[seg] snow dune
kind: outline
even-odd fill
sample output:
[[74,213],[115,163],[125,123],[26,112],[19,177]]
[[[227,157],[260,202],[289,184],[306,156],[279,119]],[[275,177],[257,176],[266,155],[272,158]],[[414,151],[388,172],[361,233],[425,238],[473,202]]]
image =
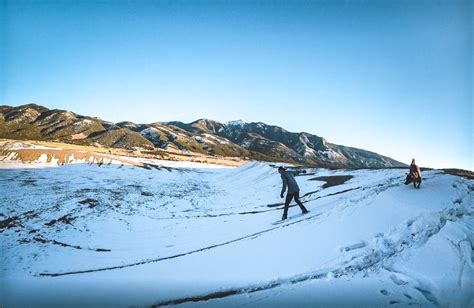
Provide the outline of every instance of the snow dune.
[[424,172],[425,180],[419,190],[403,185],[405,170],[346,170],[306,169],[307,173],[297,177],[303,201],[311,213],[302,216],[297,206],[291,207],[288,221],[276,223],[281,217],[283,200],[279,198],[281,183],[275,168],[265,163],[249,163],[237,168],[181,167],[177,164],[150,170],[129,166],[64,165],[58,168],[30,169],[0,169],[2,260],[2,285],[0,302],[9,307],[69,305],[82,306],[248,306],[252,307],[297,305],[310,307],[333,305],[384,305],[473,306],[474,273],[472,250],[474,221],[472,199],[473,181],[435,171]]

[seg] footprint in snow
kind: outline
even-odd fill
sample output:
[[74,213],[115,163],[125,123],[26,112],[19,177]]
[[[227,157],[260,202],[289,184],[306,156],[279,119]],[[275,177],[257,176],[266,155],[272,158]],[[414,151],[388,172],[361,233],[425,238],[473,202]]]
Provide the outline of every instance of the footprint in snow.
[[391,274],[393,275],[390,275],[391,280],[397,285],[406,285],[408,282],[404,280],[399,277],[398,278],[395,274]]
[[388,296],[390,294],[387,290],[383,289],[379,291],[381,292],[380,293],[384,295],[384,296]]
[[435,296],[429,290],[419,287],[415,287],[414,289],[420,292],[425,298],[428,301],[436,306],[438,305],[438,302]]

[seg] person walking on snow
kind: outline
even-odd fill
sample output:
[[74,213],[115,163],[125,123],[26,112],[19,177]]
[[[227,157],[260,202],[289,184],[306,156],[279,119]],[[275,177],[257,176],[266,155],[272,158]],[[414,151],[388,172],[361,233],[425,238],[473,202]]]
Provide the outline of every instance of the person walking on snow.
[[299,192],[300,190],[292,172],[287,172],[285,168],[280,166],[277,171],[280,173],[283,185],[282,190],[280,196],[284,199],[284,191],[288,188],[282,219],[283,220],[287,219],[289,205],[294,197],[296,203],[297,203],[304,214],[308,213],[308,211],[302,203],[299,198]]

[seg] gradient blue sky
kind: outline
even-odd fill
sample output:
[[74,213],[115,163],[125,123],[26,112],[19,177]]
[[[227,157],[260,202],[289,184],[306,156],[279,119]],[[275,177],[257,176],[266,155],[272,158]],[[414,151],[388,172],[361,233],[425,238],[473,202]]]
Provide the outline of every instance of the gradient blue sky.
[[33,102],[52,108],[64,109],[113,121],[129,120],[140,123],[174,120],[188,122],[197,119],[260,121],[281,126],[291,131],[306,131],[326,138],[330,142],[372,150],[407,163],[415,156],[421,166],[473,168],[472,85],[472,49],[473,7],[470,1],[117,1],[0,1],[1,43],[0,64],[1,104],[18,105]]

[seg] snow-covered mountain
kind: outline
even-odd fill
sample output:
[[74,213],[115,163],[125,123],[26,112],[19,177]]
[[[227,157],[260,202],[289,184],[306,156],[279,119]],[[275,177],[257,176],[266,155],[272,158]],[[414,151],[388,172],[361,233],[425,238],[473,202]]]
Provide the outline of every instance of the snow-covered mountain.
[[354,167],[358,168],[371,167],[398,167],[405,165],[387,157],[371,152],[355,148],[347,147],[329,143],[324,138],[304,132],[300,133],[289,132],[280,127],[259,122],[246,123],[240,120],[236,121],[232,121],[224,124],[206,119],[202,119],[188,124],[177,122],[170,122],[174,125],[196,134],[203,133],[213,134],[223,137],[240,146],[252,152],[260,153],[268,156],[281,158],[279,160],[320,166],[333,167]]
[[181,166],[174,161],[172,167],[150,170],[124,165],[67,165],[57,168],[27,169],[0,169],[1,212],[0,229],[2,243],[0,303],[6,307],[105,307],[155,306],[240,307],[271,307],[386,306],[394,304],[405,306],[441,306],[470,307],[474,304],[473,231],[473,181],[436,170],[423,172],[424,180],[420,189],[403,185],[406,170],[392,169],[368,170],[345,170],[307,169],[296,178],[301,188],[301,198],[310,213],[302,216],[297,206],[291,206],[288,221],[278,222],[282,215],[281,182],[275,166],[256,162],[233,168],[219,169]]
[[139,124],[128,122],[113,123],[94,117],[81,116],[69,111],[59,110],[50,110],[41,106],[30,104],[17,107],[0,106],[0,138],[42,140],[67,142],[76,144],[128,149],[132,150],[139,149],[151,150],[158,149],[166,150],[171,149],[211,155],[249,158],[255,160],[287,162],[313,166],[337,168],[374,168],[399,167],[405,165],[388,157],[364,150],[333,144],[318,136],[304,132],[300,133],[289,132],[280,127],[259,122],[255,123],[247,123],[240,121],[235,121],[224,123],[206,119],[202,119],[189,123],[178,122]]

